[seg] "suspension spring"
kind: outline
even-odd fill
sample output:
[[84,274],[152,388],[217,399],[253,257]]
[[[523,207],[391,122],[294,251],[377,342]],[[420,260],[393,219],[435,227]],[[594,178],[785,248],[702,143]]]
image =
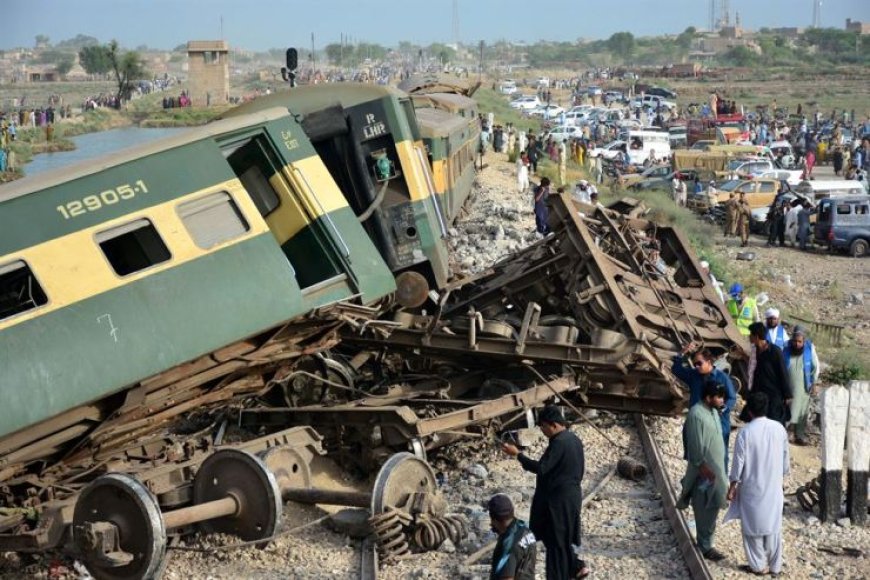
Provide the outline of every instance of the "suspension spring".
[[418,520],[412,535],[412,539],[416,545],[425,550],[435,550],[446,540],[450,540],[454,545],[458,545],[462,540],[468,536],[467,526],[461,517],[454,515],[444,516],[421,516]]
[[410,523],[410,517],[393,508],[383,513],[374,515],[369,518],[369,523],[376,535],[379,553],[381,561],[388,562],[410,554],[410,547],[405,529]]

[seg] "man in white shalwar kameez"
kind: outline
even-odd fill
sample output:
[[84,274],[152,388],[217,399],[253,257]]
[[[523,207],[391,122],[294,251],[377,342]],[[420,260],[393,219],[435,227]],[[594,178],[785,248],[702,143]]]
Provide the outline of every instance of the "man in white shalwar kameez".
[[779,574],[782,570],[782,517],[784,500],[783,479],[789,471],[789,449],[787,432],[782,424],[766,418],[768,401],[766,393],[758,392],[750,395],[747,405],[751,420],[739,433],[735,442],[730,475],[730,486],[727,496],[731,503],[723,521],[740,519],[744,547],[748,562],[747,571],[757,574]]

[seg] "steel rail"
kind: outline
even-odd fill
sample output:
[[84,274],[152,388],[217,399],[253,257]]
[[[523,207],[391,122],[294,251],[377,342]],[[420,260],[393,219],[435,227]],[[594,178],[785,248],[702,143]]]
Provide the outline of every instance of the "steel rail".
[[676,508],[677,497],[666,472],[662,453],[657,443],[652,436],[647,425],[646,418],[640,414],[635,414],[635,421],[647,461],[651,468],[658,489],[661,495],[663,511],[670,524],[692,580],[712,580],[713,577],[706,563],[691,534],[684,513]]

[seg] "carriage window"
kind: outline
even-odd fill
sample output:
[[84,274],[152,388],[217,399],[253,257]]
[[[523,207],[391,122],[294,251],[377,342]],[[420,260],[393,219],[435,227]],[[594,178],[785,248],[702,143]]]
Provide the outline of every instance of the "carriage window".
[[178,210],[181,219],[197,246],[203,249],[209,249],[221,243],[241,236],[249,230],[249,226],[241,212],[230,195],[225,192],[219,192],[196,200],[180,204]]
[[837,207],[837,214],[840,215],[847,215],[851,214],[851,205],[847,204],[838,204]]
[[153,224],[148,219],[140,219],[98,234],[96,240],[115,272],[120,276],[125,276],[169,260],[171,256],[169,251]]
[[859,205],[855,207],[855,213],[859,215],[868,215],[869,212],[870,214],[870,206],[866,205]]
[[0,266],[0,321],[38,307],[47,303],[47,296],[33,274],[30,268],[24,261],[19,260]]

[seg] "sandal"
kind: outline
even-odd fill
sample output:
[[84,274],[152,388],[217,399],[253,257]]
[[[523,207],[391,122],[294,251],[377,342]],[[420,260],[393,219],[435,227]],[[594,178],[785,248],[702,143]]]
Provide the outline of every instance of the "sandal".
[[576,577],[578,580],[581,579],[585,578],[590,575],[591,571],[589,568],[584,567],[580,569]]
[[743,572],[751,574],[758,576],[766,576],[769,572],[767,568],[762,571],[756,571],[747,564],[739,565],[739,569]]

